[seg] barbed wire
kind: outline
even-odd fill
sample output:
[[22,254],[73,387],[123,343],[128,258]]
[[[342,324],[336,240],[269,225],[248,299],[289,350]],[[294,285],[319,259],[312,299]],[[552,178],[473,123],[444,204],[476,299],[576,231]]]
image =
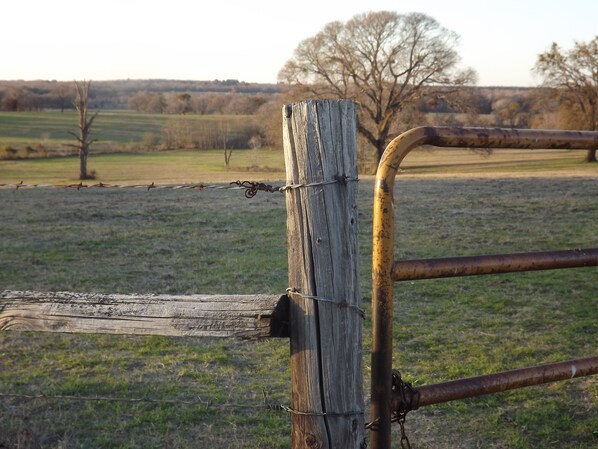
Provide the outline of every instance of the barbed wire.
[[194,399],[165,399],[143,398],[134,398],[101,396],[63,395],[39,394],[0,393],[0,398],[32,400],[67,400],[72,401],[95,402],[143,403],[158,404],[181,405],[201,405],[206,408],[221,409],[256,409],[279,410],[286,410],[287,406],[280,404],[272,403],[268,401],[268,397],[265,392],[263,404],[218,403],[209,400],[205,400],[198,396]]
[[178,404],[193,405],[200,404],[208,406],[212,406],[211,401],[206,401],[199,397],[194,400],[168,399],[136,398],[123,398],[100,396],[59,395],[41,394],[27,394],[5,393],[0,393],[0,397],[4,398],[25,399],[36,400],[34,399],[55,400],[72,400],[90,402],[97,401],[116,402],[139,403],[173,404]]
[[35,189],[39,188],[56,189],[75,189],[78,191],[84,189],[144,189],[148,191],[153,189],[162,190],[204,190],[208,189],[223,190],[244,190],[244,194],[246,198],[254,198],[260,191],[272,193],[278,192],[282,193],[292,189],[321,186],[337,183],[345,184],[352,181],[358,181],[358,178],[351,178],[344,175],[339,175],[333,180],[310,183],[289,184],[282,186],[274,186],[265,183],[252,181],[234,181],[227,184],[209,184],[197,183],[175,184],[156,184],[154,181],[149,184],[125,184],[103,183],[103,182],[88,184],[82,182],[67,184],[53,184],[47,183],[31,184],[27,184],[22,181],[18,183],[0,183],[0,189]]
[[284,404],[274,403],[270,401],[266,392],[263,391],[264,401],[260,404],[218,403],[208,400],[207,401],[198,396],[196,399],[164,399],[142,398],[129,398],[101,396],[61,395],[0,393],[0,398],[22,399],[29,400],[66,400],[90,402],[113,402],[162,404],[177,405],[199,405],[203,406],[207,409],[225,410],[232,409],[261,409],[275,411],[280,411],[292,414],[304,416],[347,416],[364,415],[364,411],[334,412],[308,412],[296,410]]
[[0,184],[0,189],[13,189],[17,190],[22,189],[73,189],[77,190],[88,189],[143,189],[148,191],[153,189],[160,190],[204,190],[208,189],[221,190],[245,190],[245,195],[248,199],[254,197],[259,191],[272,192],[282,191],[280,187],[274,187],[265,183],[248,181],[235,181],[228,184],[209,184],[197,183],[175,184],[156,184],[154,181],[149,184],[122,184],[106,183],[102,182],[90,184],[81,182],[68,184],[51,184],[47,183],[31,184],[26,184],[22,181],[18,183],[4,183]]

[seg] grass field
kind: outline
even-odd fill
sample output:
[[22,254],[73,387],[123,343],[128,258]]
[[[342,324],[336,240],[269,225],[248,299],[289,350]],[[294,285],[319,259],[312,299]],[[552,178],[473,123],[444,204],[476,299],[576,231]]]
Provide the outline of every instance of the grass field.
[[[88,169],[97,172],[97,181],[108,183],[152,183],[224,182],[237,179],[264,180],[283,180],[285,176],[282,151],[267,149],[255,150],[234,150],[228,170],[224,164],[223,150],[187,150],[134,154],[112,154],[90,155]],[[402,164],[401,176],[408,177],[412,175],[437,177],[474,176],[506,177],[519,176],[598,176],[598,164],[583,163],[583,151],[562,151],[496,150],[489,157],[467,150],[422,148],[414,150]],[[46,159],[0,161],[0,183],[56,183],[60,184],[77,182],[79,162],[75,157]]]
[[[283,180],[284,164],[281,148],[255,151],[235,150],[227,173],[225,173],[223,150],[170,151],[149,153],[148,134],[154,142],[159,141],[164,128],[178,122],[188,133],[200,135],[220,121],[229,122],[232,130],[255,123],[255,117],[249,116],[145,114],[127,110],[100,111],[93,128],[94,138],[100,139],[92,145],[88,169],[97,173],[98,180],[104,182],[122,182],[128,179],[137,182],[202,182],[227,181],[248,171],[257,172],[258,180]],[[34,165],[23,159],[27,156],[33,158],[44,152],[48,154],[72,154],[74,150],[65,145],[75,143],[67,131],[76,131],[77,116],[75,112],[42,111],[38,112],[0,112],[0,182],[75,182],[78,175],[78,159],[72,157],[36,161]],[[584,154],[580,151],[496,150],[492,154],[452,149],[435,149],[429,147],[415,150],[406,159],[403,165],[403,175],[470,175],[475,174],[495,176],[495,174],[514,175],[540,174],[544,176],[563,175],[576,175],[589,176],[598,174],[598,164],[586,164],[582,162]],[[370,155],[363,155],[364,171],[372,172]],[[17,160],[1,160],[13,157],[16,150]]]
[[[225,121],[235,127],[254,122],[252,116],[230,115],[179,115],[139,113],[129,110],[100,110],[92,128],[93,136],[97,141],[92,146],[92,153],[144,151],[152,150],[146,144],[148,134],[159,143],[164,127],[175,121],[193,129],[212,122]],[[43,147],[48,154],[62,154],[71,150],[66,145],[75,143],[74,139],[68,132],[77,132],[78,114],[74,111],[69,110],[62,113],[58,111],[24,112],[0,112],[0,149],[8,146],[17,149],[23,156],[25,147],[38,148]]]
[[[289,447],[290,419],[285,413],[261,408],[265,394],[271,402],[289,404],[288,340],[252,342],[214,339],[103,336],[1,332],[0,337],[0,394],[47,395],[47,399],[0,396],[0,448],[280,448]],[[263,193],[249,201],[238,191],[38,190],[0,190],[0,290],[11,289],[177,293],[281,293],[287,287],[284,195]],[[597,268],[401,283],[396,286],[395,363],[406,379],[418,385],[535,364],[596,355],[598,328]],[[423,152],[397,180],[397,253],[399,257],[434,257],[598,246],[596,223],[598,219],[596,171],[557,170],[562,162],[538,162],[534,178],[511,177],[501,164],[474,170],[475,176],[449,178],[408,176],[436,166],[436,174],[458,173],[456,166],[443,153]],[[549,447],[591,449],[598,445],[598,381],[593,377],[430,407],[409,414],[405,427],[415,448],[426,449],[460,448],[528,449]],[[359,208],[362,297],[369,317],[372,180],[360,182]],[[177,163],[179,173],[159,178],[165,181],[199,181],[211,175],[190,168],[195,153],[180,152],[163,156],[188,161]],[[35,176],[33,167],[1,162],[0,177],[18,179],[41,181],[48,165]],[[179,402],[141,402],[87,401],[51,398],[58,395],[97,396]],[[364,379],[369,385],[370,318],[364,321]],[[106,167],[98,169],[101,180],[132,181]],[[50,175],[53,180],[68,180],[63,168]],[[171,171],[163,158],[155,164],[165,172]],[[141,163],[130,174],[142,177]],[[115,156],[113,165],[129,166]],[[68,164],[67,160],[34,162]],[[461,169],[472,166],[461,160]],[[541,176],[556,171],[560,176]]]
[[[96,182],[101,181],[107,183],[151,183],[164,184],[184,182],[219,182],[249,177],[253,180],[272,179],[284,179],[284,163],[281,151],[264,150],[235,150],[232,155],[229,168],[225,168],[223,150],[182,151],[174,151],[138,154],[106,154],[89,157],[88,170],[96,171],[97,175]],[[77,182],[79,162],[76,157],[7,161],[0,161],[0,183],[14,183],[22,181],[26,183],[70,183]]]
[[[77,131],[78,116],[75,111],[68,110],[62,113],[55,111],[29,112],[0,112],[0,146],[5,145],[20,146],[41,144],[52,149],[56,149],[67,143],[73,143],[73,138],[67,133]],[[159,136],[161,127],[166,123],[168,116],[157,114],[141,114],[130,111],[107,111],[99,113],[93,129],[95,137],[99,139],[98,144],[102,147],[114,144],[125,145],[132,142],[141,142],[144,133],[151,132]]]

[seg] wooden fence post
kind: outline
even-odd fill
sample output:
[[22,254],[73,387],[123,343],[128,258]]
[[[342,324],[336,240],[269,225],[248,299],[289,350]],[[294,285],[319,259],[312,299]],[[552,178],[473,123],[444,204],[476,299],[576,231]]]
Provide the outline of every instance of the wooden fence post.
[[292,449],[365,448],[362,357],[362,312],[360,300],[358,258],[356,116],[354,103],[346,100],[310,100],[284,106],[283,111],[283,133],[287,183],[289,187],[286,193],[288,246],[292,388]]

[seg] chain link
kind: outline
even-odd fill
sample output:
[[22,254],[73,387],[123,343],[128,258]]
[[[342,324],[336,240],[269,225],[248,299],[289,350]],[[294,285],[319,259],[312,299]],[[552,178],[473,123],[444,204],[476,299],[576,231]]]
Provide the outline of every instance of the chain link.
[[395,408],[392,413],[391,418],[391,422],[398,422],[400,428],[401,438],[401,449],[411,449],[411,445],[405,430],[405,422],[407,413],[412,410],[418,408],[419,396],[419,392],[411,384],[404,381],[403,380],[399,371],[394,369],[392,372],[392,394],[395,401],[393,401]]
[[405,421],[406,413],[402,413],[404,414],[399,415],[398,420],[397,420],[400,428],[401,438],[400,443],[401,441],[401,448],[404,449],[412,449],[408,438],[405,431],[405,427],[404,425]]

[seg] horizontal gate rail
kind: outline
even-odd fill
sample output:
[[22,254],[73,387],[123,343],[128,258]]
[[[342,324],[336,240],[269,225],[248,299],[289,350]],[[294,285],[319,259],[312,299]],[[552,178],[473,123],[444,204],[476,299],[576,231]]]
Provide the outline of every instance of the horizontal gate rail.
[[430,259],[406,260],[394,260],[392,276],[395,282],[401,281],[494,274],[555,269],[572,268],[598,266],[598,248],[583,249],[496,255],[474,256]]
[[[425,406],[488,394],[507,391],[514,389],[598,374],[598,357],[591,357],[542,365],[530,368],[525,368],[486,375],[455,380],[447,382],[418,387],[417,389],[405,389],[403,397],[407,404],[396,403],[392,406],[410,405],[412,410]],[[401,400],[400,395],[396,395],[397,403]]]
[[480,256],[472,258],[454,258],[446,260],[394,261],[394,184],[396,175],[405,156],[416,147],[423,145],[458,148],[496,148],[589,150],[598,148],[598,132],[583,131],[531,130],[477,128],[419,127],[401,134],[388,145],[380,161],[376,175],[374,194],[372,271],[372,314],[371,417],[377,424],[371,429],[371,449],[387,449],[391,448],[392,348],[392,336],[394,300],[393,295],[395,281],[408,279],[413,272],[426,272],[426,265],[430,265],[434,276],[425,275],[417,278],[442,277],[458,272],[462,275],[517,271],[523,271],[514,268],[521,267],[524,271],[557,268],[562,264],[573,263],[575,267],[595,265],[595,249],[585,250],[588,254],[588,260],[582,261],[585,256],[555,252],[532,255],[526,254],[490,256]]

